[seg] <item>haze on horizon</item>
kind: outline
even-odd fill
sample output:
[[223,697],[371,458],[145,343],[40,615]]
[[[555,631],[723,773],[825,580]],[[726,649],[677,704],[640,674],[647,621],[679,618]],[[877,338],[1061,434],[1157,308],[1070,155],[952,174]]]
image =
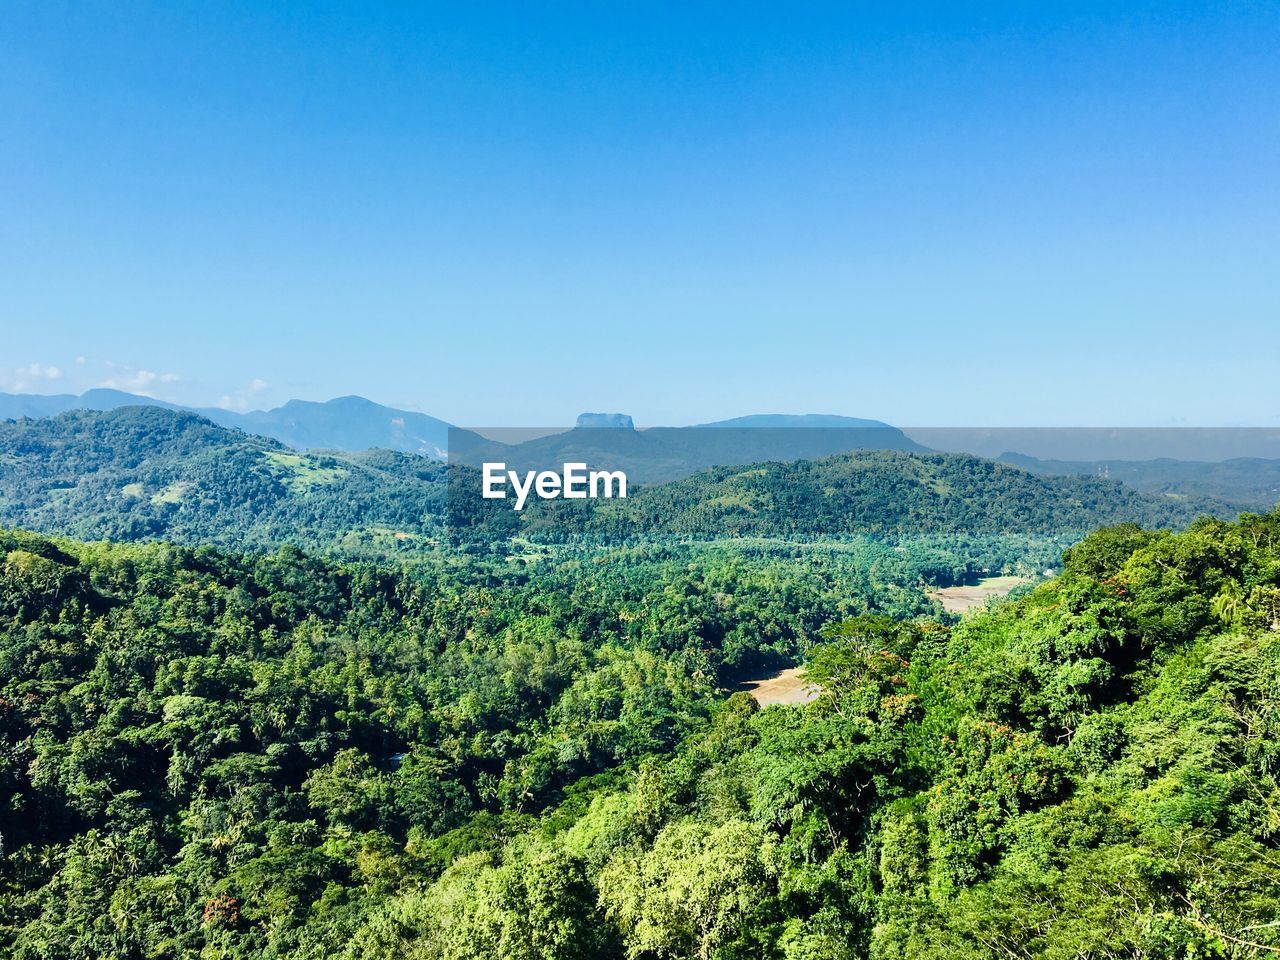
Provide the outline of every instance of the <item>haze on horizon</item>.
[[0,41],[0,319],[0,391],[63,394],[105,385],[192,405],[248,409],[353,394],[460,423],[567,424],[582,410],[623,410],[645,424],[692,424],[757,412],[834,413],[916,425],[1276,425],[1280,420],[1274,377],[1280,354],[1280,8],[1268,5],[1114,4],[873,7],[501,8],[347,11],[296,5],[110,9],[17,3]]

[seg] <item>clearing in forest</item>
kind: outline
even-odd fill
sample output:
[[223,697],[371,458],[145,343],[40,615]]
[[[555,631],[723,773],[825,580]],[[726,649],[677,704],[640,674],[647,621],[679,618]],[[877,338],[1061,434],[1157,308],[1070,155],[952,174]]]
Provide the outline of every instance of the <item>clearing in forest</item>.
[[954,613],[962,613],[970,609],[984,606],[988,598],[1005,596],[1014,588],[1022,584],[1030,582],[1027,578],[1014,576],[998,576],[981,579],[977,584],[940,588],[930,591],[930,596],[940,602],[946,611]]
[[805,682],[803,678],[803,668],[793,667],[779,671],[760,679],[744,681],[736,686],[735,690],[749,692],[761,707],[773,705],[793,705],[811,702],[821,693],[821,689],[815,685]]

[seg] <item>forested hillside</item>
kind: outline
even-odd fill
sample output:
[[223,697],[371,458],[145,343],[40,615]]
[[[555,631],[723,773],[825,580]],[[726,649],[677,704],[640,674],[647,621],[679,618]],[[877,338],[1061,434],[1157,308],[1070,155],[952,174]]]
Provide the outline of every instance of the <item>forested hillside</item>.
[[[1077,476],[1039,476],[1006,464],[960,454],[920,454],[886,450],[856,452],[815,460],[764,463],[746,467],[719,467],[678,481],[642,488],[627,500],[543,501],[516,515],[504,501],[485,502],[483,531],[513,529],[527,536],[552,540],[583,538],[609,542],[670,537],[704,539],[739,536],[787,537],[805,539],[867,535],[893,539],[943,534],[993,535],[1010,534],[1077,537],[1096,527],[1128,521],[1148,526],[1184,527],[1202,513],[1235,516],[1236,508],[1208,498],[1191,500],[1137,492],[1117,482]],[[465,526],[458,497],[456,493],[450,509]]]
[[[1070,541],[1099,526],[1124,521],[1181,528],[1202,513],[1234,516],[1235,507],[1210,499],[1189,500],[1135,492],[1119,483],[1081,477],[1039,477],[1014,467],[963,455],[865,451],[820,460],[717,468],[676,482],[635,488],[626,501],[538,501],[519,514],[505,501],[480,501],[478,475],[453,467],[452,491],[442,464],[415,456],[376,449],[357,454],[297,453],[274,441],[219,427],[192,413],[135,406],[102,413],[73,412],[47,419],[0,422],[0,524],[87,539],[144,540],[259,548],[291,544],[316,552],[382,557],[429,551],[440,541],[489,544],[520,536],[549,542],[636,543],[664,539],[713,539],[744,536],[806,540],[868,536],[891,538],[1024,535]],[[721,436],[724,430],[690,429],[689,435]]]
[[444,511],[444,466],[428,459],[383,450],[356,454],[300,454],[275,441],[220,427],[195,414],[152,407],[131,407],[104,412],[75,411],[47,419],[0,422],[0,523],[84,538],[121,540],[164,539],[185,543],[270,548],[286,542],[319,549],[382,554],[410,549],[439,531]]
[[[1070,550],[1062,574],[1021,599],[958,622],[941,616],[907,580],[920,572],[889,547],[854,555],[719,547],[598,551],[510,562],[453,559],[404,571],[314,560],[294,551],[244,556],[164,545],[87,545],[7,532],[0,578],[0,954],[25,960],[61,958],[649,958],[1262,957],[1280,949],[1280,513],[1228,523],[1205,519],[1183,534],[1104,529]],[[733,664],[799,653],[824,694],[807,706],[764,708],[719,688]]]

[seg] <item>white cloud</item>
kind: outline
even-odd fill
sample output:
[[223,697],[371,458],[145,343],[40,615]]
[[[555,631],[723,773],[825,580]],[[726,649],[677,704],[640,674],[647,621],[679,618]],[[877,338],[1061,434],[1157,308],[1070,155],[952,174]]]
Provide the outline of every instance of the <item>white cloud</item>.
[[22,392],[33,389],[37,389],[62,378],[62,370],[55,365],[33,362],[24,366],[14,368],[10,375],[0,375],[0,387],[16,392]]
[[[83,355],[78,355],[63,367],[45,362],[32,362],[7,370],[0,367],[0,391],[40,394],[58,392],[78,393],[92,387],[109,388],[152,397],[158,392],[168,394],[167,386],[185,382],[179,374],[142,368],[109,360],[101,360]],[[175,399],[166,395],[164,399]]]
[[104,388],[120,390],[150,397],[155,396],[151,389],[158,384],[168,384],[180,381],[181,377],[174,373],[161,373],[145,369],[139,369],[107,360],[106,365],[114,373],[96,385]]
[[242,390],[235,394],[226,394],[221,397],[217,405],[221,408],[238,412],[245,412],[251,409],[253,397],[269,388],[269,383],[261,378],[254,378]]

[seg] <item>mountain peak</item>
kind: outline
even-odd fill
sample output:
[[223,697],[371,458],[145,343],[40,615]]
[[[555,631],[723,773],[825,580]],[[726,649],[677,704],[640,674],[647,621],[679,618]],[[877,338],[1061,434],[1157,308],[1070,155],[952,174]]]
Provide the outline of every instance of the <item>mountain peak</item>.
[[633,418],[629,415],[620,413],[595,413],[587,412],[579,415],[576,424],[577,428],[597,428],[601,427],[634,430]]

